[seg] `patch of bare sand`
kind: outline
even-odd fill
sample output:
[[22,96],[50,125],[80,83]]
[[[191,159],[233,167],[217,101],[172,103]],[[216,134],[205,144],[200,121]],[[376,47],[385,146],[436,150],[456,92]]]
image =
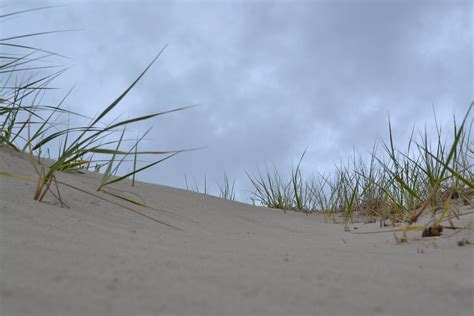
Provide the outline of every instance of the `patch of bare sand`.
[[[48,194],[44,204],[32,201],[35,184],[0,176],[0,315],[472,315],[474,296],[473,245],[457,246],[457,238],[471,238],[466,230],[450,238],[422,238],[397,246],[392,233],[357,235],[345,232],[341,225],[325,224],[320,216],[260,208],[163,186],[141,183],[133,190],[145,199],[148,205],[173,212],[169,214],[148,209],[146,213],[181,229],[177,230],[158,224],[130,211],[69,188],[60,188],[68,209],[54,205],[54,199]],[[28,160],[0,147],[0,170],[31,177],[35,175]],[[83,175],[60,174],[60,180],[94,192],[98,179],[97,175],[90,173]],[[378,224],[358,225],[358,231],[380,230]],[[128,183],[122,183],[119,188],[130,190]]]

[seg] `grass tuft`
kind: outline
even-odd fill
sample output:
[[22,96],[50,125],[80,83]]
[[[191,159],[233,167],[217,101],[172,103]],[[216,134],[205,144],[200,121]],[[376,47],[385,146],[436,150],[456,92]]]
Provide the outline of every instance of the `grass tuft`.
[[318,173],[316,177],[307,180],[301,173],[300,164],[306,151],[302,155],[296,168],[292,171],[290,181],[285,180],[276,168],[271,172],[267,168],[263,174],[259,171],[257,177],[248,176],[253,186],[253,201],[267,207],[310,212],[315,211],[323,212],[327,219],[335,219],[335,215],[342,215],[344,224],[362,217],[367,222],[380,221],[383,227],[388,220],[393,224],[405,223],[402,240],[406,237],[406,231],[427,229],[427,226],[414,226],[423,214],[430,214],[434,229],[443,221],[456,215],[449,205],[457,198],[469,204],[474,194],[473,145],[471,138],[473,121],[471,113],[474,101],[469,106],[461,122],[453,118],[453,136],[451,142],[447,141],[435,115],[436,139],[429,139],[426,129],[416,137],[413,129],[406,149],[401,150],[396,147],[390,118],[388,122],[388,141],[380,140],[383,149],[380,154],[375,143],[368,161],[355,154],[346,164],[340,163],[334,173],[328,175]]
[[[64,205],[59,191],[61,186],[75,187],[55,179],[59,172],[80,172],[91,169],[97,171],[106,167],[96,191],[103,192],[135,205],[146,206],[142,201],[136,201],[116,193],[105,192],[105,188],[131,177],[133,186],[137,174],[165,161],[186,150],[158,151],[138,151],[138,144],[149,131],[130,145],[126,146],[129,140],[124,137],[128,126],[153,119],[163,115],[184,110],[193,106],[182,107],[104,124],[109,120],[110,114],[142,79],[166,49],[166,45],[158,52],[145,68],[113,102],[105,107],[95,118],[88,118],[90,123],[83,126],[70,126],[71,118],[80,119],[87,118],[64,107],[64,104],[74,87],[70,89],[56,105],[43,105],[42,101],[47,93],[55,90],[50,84],[66,71],[67,67],[59,66],[52,64],[51,58],[68,58],[59,54],[30,46],[17,44],[16,40],[35,37],[41,37],[71,30],[28,33],[0,38],[1,51],[0,57],[0,143],[18,152],[27,153],[38,176],[37,186],[32,199],[41,202],[48,192],[60,201]],[[34,11],[53,8],[58,6],[50,6],[0,14],[0,24],[8,17]],[[138,166],[141,156],[158,156],[154,161]],[[125,163],[133,161],[133,170],[119,175]],[[49,164],[41,163],[45,153],[55,160]],[[0,171],[0,176],[10,176],[19,180],[24,179],[5,171]],[[61,121],[64,115],[68,117],[66,127]],[[50,156],[56,149],[58,153],[56,157]],[[95,196],[100,195],[77,189]],[[133,211],[146,217],[143,212]],[[119,138],[114,136],[121,130]]]

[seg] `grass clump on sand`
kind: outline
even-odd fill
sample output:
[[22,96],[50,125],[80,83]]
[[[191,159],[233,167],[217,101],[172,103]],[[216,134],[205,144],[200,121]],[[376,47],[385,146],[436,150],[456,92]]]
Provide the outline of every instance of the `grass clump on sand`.
[[268,207],[286,210],[293,210],[307,212],[312,211],[311,189],[305,181],[304,183],[300,167],[300,166],[306,152],[306,149],[300,158],[300,159],[296,168],[291,170],[291,180],[286,182],[274,165],[273,172],[271,172],[266,168],[264,175],[259,169],[257,177],[253,177],[247,173],[247,175],[255,190],[253,194],[252,200],[256,201],[265,206]]
[[224,175],[223,182],[217,184],[219,191],[219,197],[230,200],[236,200],[235,184],[235,180],[230,181],[226,173],[224,173]]
[[[134,184],[136,174],[154,166],[184,151],[183,150],[165,151],[138,151],[138,145],[149,131],[129,146],[124,145],[131,140],[124,139],[127,125],[149,120],[165,114],[183,110],[190,107],[182,107],[109,123],[102,122],[109,117],[111,112],[143,77],[164,51],[166,46],[161,50],[135,79],[112,103],[108,105],[94,118],[89,118],[90,122],[82,126],[69,127],[70,117],[79,118],[87,118],[62,107],[71,90],[55,105],[43,105],[42,101],[46,94],[55,88],[50,87],[51,82],[68,69],[51,64],[51,57],[66,57],[42,49],[20,44],[14,41],[22,38],[43,36],[54,32],[49,32],[25,34],[1,39],[0,68],[1,77],[0,98],[0,143],[15,151],[28,154],[38,176],[37,185],[33,198],[37,201],[42,201],[48,191],[63,204],[59,191],[60,185],[71,186],[55,179],[58,172],[80,172],[85,169],[98,171],[105,166],[105,171],[95,191],[106,192],[104,188],[128,178],[132,178]],[[136,165],[142,155],[161,156],[157,159],[140,167]],[[1,15],[0,22],[13,15],[22,14],[51,7],[43,7],[34,9]],[[120,176],[118,172],[123,163],[133,161],[132,170]],[[137,205],[145,206],[143,202],[139,202],[115,193],[112,195]],[[46,154],[56,160],[49,165],[41,163]],[[1,175],[24,180],[24,178],[1,170]],[[67,126],[58,121],[68,115]],[[51,151],[58,150],[57,156],[51,156]],[[98,155],[102,159],[95,159]],[[53,185],[57,190],[52,190]],[[97,192],[95,196],[100,197]]]
[[[304,154],[301,158],[289,181],[283,180],[275,167],[274,172],[259,173],[257,177],[249,177],[254,188],[253,197],[262,205],[268,207],[309,212],[323,211],[327,219],[343,214],[344,224],[354,220],[355,216],[362,216],[369,222],[380,220],[383,227],[389,219],[392,224],[403,223],[407,224],[402,230],[403,235],[402,240],[406,238],[406,232],[410,230],[419,230],[436,229],[444,221],[457,215],[455,209],[448,207],[453,200],[460,200],[472,206],[471,200],[474,193],[473,143],[470,137],[473,122],[471,112],[474,103],[471,103],[461,121],[453,120],[453,136],[451,141],[447,142],[441,129],[436,121],[436,139],[432,140],[428,138],[426,129],[415,138],[413,130],[406,150],[397,149],[394,142],[391,122],[388,123],[389,137],[388,141],[382,141],[383,152],[379,154],[375,145],[368,162],[354,155],[347,165],[342,164],[337,167],[335,173],[328,175],[321,174],[310,180],[303,180],[299,167]],[[431,214],[432,225],[414,226],[423,214]]]
[[[224,176],[222,182],[217,181],[216,183],[218,191],[217,192],[217,196],[224,199],[231,200],[236,200],[235,180],[230,181],[226,173],[224,171]],[[207,179],[207,176],[204,176],[203,185],[204,186],[200,187],[194,176],[191,184],[189,180],[188,182],[188,177],[185,173],[184,177],[185,179],[185,186],[186,190],[207,195],[211,195]]]

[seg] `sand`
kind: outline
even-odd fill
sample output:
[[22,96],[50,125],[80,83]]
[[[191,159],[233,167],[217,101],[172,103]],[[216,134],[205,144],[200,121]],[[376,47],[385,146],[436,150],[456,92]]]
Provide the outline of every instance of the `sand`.
[[[41,204],[32,200],[35,184],[0,176],[0,315],[7,315],[474,315],[474,299],[473,245],[457,246],[457,238],[472,238],[466,230],[450,238],[439,237],[413,239],[404,244],[397,244],[392,233],[358,235],[346,232],[341,225],[324,223],[322,216],[262,208],[159,185],[140,183],[133,190],[127,181],[115,187],[135,192],[145,199],[148,205],[173,212],[171,214],[134,207],[181,229],[172,229],[100,199],[65,187],[60,188],[66,207],[61,208],[49,194]],[[35,174],[28,159],[0,147],[0,170],[35,178]],[[98,182],[98,174],[58,174],[59,180],[93,192]],[[356,224],[350,226],[356,232],[379,230],[378,224]]]

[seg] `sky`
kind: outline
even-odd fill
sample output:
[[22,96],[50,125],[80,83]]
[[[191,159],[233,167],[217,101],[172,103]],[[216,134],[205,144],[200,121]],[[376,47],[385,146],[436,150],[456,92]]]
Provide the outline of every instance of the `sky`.
[[71,58],[56,60],[59,64],[70,67],[53,85],[62,89],[51,94],[51,102],[58,101],[70,87],[75,86],[66,103],[69,109],[92,117],[109,104],[127,87],[165,45],[166,49],[147,74],[117,108],[112,116],[126,118],[197,104],[194,108],[160,117],[133,127],[130,131],[134,136],[153,127],[142,147],[150,150],[179,149],[206,146],[201,150],[183,153],[139,175],[139,180],[185,188],[185,173],[189,182],[196,181],[202,188],[205,177],[212,193],[225,174],[236,181],[239,199],[246,200],[249,196],[250,182],[246,176],[275,165],[283,174],[296,165],[303,151],[308,148],[301,167],[305,174],[330,171],[336,161],[347,159],[355,150],[365,156],[378,138],[387,138],[389,115],[396,140],[402,144],[409,136],[414,125],[433,132],[433,108],[441,124],[450,124],[454,113],[460,118],[473,100],[473,73],[474,11],[472,1],[411,0],[389,1],[360,0],[346,1],[25,1],[7,1],[0,10],[4,13],[50,5],[62,6],[15,16],[2,23],[0,30],[1,38],[27,33],[58,30],[74,31],[27,38],[17,42],[53,51]]

